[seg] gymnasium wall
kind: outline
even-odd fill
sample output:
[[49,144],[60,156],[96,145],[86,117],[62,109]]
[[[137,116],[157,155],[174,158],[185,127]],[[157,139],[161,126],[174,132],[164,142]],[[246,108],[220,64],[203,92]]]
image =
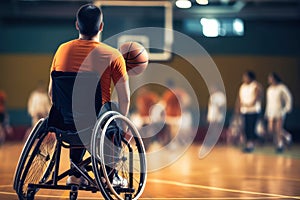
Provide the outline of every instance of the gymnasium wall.
[[[296,122],[298,118],[300,105],[299,87],[300,63],[300,44],[299,40],[300,30],[299,21],[245,21],[245,35],[241,37],[231,37],[207,38],[194,35],[189,35],[202,45],[212,57],[218,67],[224,81],[228,102],[229,111],[233,108],[238,88],[241,82],[241,77],[244,71],[250,69],[256,72],[258,80],[263,84],[266,89],[267,85],[266,77],[269,72],[275,71],[281,75],[283,79],[290,88],[294,96],[295,108],[293,120],[292,126],[300,126]],[[49,70],[54,52],[59,44],[78,36],[74,26],[74,20],[67,20],[63,21],[55,20],[48,21],[40,20],[9,20],[0,22],[0,88],[6,91],[8,95],[8,107],[11,117],[11,123],[15,125],[27,125],[31,122],[26,111],[26,106],[29,93],[32,91],[39,80],[43,80],[48,83],[49,74]],[[172,60],[167,63],[188,77],[197,93],[201,110],[205,112],[208,98],[208,91],[203,81],[198,77],[190,76],[191,71],[187,71],[183,68],[185,61],[179,57],[175,56]],[[174,21],[175,30],[182,31],[182,25],[180,21]]]

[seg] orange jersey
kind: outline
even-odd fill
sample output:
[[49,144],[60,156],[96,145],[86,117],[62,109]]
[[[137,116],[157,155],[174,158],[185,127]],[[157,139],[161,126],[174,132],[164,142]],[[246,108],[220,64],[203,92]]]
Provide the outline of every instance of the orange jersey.
[[94,71],[98,72],[101,78],[100,83],[101,83],[102,99],[103,104],[111,100],[111,80],[115,84],[119,81],[126,81],[128,78],[125,62],[123,57],[118,50],[107,45],[96,41],[76,39],[63,44],[57,50],[52,63],[51,71],[75,72],[84,71]]
[[186,91],[180,88],[176,88],[171,90],[169,88],[163,95],[162,100],[165,102],[166,106],[166,115],[169,116],[173,117],[177,117],[181,116],[182,112],[190,103],[190,97]]
[[158,101],[158,97],[155,93],[148,91],[144,93],[137,96],[136,103],[137,108],[138,112],[142,117],[146,117],[150,116],[150,111],[151,107],[157,103]]

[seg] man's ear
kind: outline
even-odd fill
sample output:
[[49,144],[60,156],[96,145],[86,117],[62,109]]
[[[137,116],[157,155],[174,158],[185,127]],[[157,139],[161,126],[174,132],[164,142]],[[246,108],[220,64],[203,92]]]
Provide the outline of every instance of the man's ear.
[[104,23],[102,21],[99,28],[99,32],[102,32],[103,31]]
[[78,30],[79,32],[79,28],[78,21],[75,22],[76,30]]

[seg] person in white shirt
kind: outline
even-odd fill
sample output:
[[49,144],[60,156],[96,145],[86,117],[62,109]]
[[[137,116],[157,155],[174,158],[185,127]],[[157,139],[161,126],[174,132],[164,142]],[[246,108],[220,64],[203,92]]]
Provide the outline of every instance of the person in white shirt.
[[266,107],[265,116],[268,121],[268,132],[275,134],[276,150],[280,154],[283,150],[283,142],[285,138],[288,143],[292,142],[291,141],[291,136],[288,132],[283,129],[284,121],[285,117],[287,113],[291,112],[292,108],[292,96],[287,86],[282,83],[281,78],[274,72],[268,75],[268,82],[270,85],[267,90],[266,95]]
[[49,98],[45,84],[42,80],[40,80],[37,85],[36,89],[35,89],[31,92],[29,96],[27,105],[28,113],[30,116],[32,121],[31,122],[31,127],[27,129],[23,139],[26,141],[32,129],[36,124],[39,120],[39,119],[47,117],[51,107],[51,103]]
[[251,152],[254,150],[255,130],[256,123],[260,112],[261,112],[262,91],[262,87],[261,84],[256,81],[256,77],[254,72],[250,71],[248,71],[243,74],[243,82],[241,86],[240,87],[238,96],[237,101],[237,107],[236,111],[242,115],[244,119],[244,130],[246,142],[246,145],[244,149],[245,152]]
[[223,122],[225,118],[225,114],[224,110],[226,109],[226,98],[225,94],[217,89],[212,89],[214,90],[210,96],[208,106],[207,121],[210,123],[214,123],[218,124]]
[[31,92],[31,93],[28,100],[28,112],[29,114],[32,118],[32,126],[34,126],[38,121],[38,120],[47,116],[49,112],[51,105],[50,101],[45,85],[43,81],[39,81],[38,84],[37,88]]
[[205,138],[203,142],[203,145],[211,147],[216,144],[216,143],[220,137],[222,132],[225,119],[226,111],[226,97],[225,93],[220,90],[218,86],[212,86],[208,104],[207,120],[209,127],[207,134],[208,134]]

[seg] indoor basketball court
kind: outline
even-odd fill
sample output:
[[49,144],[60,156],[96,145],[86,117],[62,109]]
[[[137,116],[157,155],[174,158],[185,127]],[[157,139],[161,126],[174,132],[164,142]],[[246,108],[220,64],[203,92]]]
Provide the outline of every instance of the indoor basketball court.
[[[224,199],[228,200],[235,199],[300,199],[299,189],[300,179],[298,167],[300,165],[299,156],[299,144],[293,147],[282,155],[274,154],[272,146],[260,147],[254,154],[245,154],[235,147],[229,147],[225,145],[218,145],[213,150],[205,159],[198,159],[199,144],[193,144],[184,155],[169,166],[148,174],[146,187],[141,198],[146,200],[155,199],[181,199],[185,200],[196,199],[202,200],[219,199]],[[16,163],[22,147],[21,143],[10,143],[1,147],[1,174],[0,197],[4,200],[9,200],[18,199],[12,187],[12,181]],[[69,199],[69,191],[58,191],[40,190],[36,196],[36,199]],[[93,194],[90,192],[79,191],[79,199],[103,199],[100,193]],[[171,155],[172,151],[167,155],[162,155],[157,160],[163,159]]]
[[[98,0],[91,1],[76,0],[16,0],[0,2],[0,109],[1,115],[0,138],[0,200],[35,199],[47,200],[56,199],[73,199],[92,200],[96,199],[123,200],[139,199],[150,200],[189,200],[300,199],[300,124],[299,66],[300,44],[300,1],[296,0]],[[61,43],[78,39],[79,24],[75,25],[77,9],[88,3],[101,8],[103,15],[103,30],[99,28],[99,43],[104,43],[118,50],[126,68],[130,90],[130,107],[126,118],[113,111],[103,117],[97,114],[96,124],[92,131],[94,141],[87,145],[90,153],[86,153],[84,158],[90,162],[84,167],[70,162],[69,150],[57,143],[49,148],[49,155],[43,152],[43,140],[53,131],[37,131],[32,127],[41,118],[46,118],[52,105],[47,93],[53,56]],[[111,124],[120,124],[125,121],[129,127],[126,132],[119,126],[118,130],[125,133],[110,138],[119,149],[113,149],[113,155],[106,155],[107,145],[100,131],[108,131]],[[40,89],[46,94],[46,113],[35,118],[30,110],[31,95]],[[71,167],[76,168],[89,183],[82,186],[66,186],[67,179],[75,174]],[[268,91],[277,85],[284,85],[283,91],[278,98],[281,106],[270,112],[269,104],[279,93]],[[250,88],[244,92],[246,101],[257,95],[252,102],[242,104],[242,85],[247,83],[247,78],[256,83],[255,89]],[[117,83],[113,80],[109,91],[113,102],[118,100]],[[81,66],[88,66],[96,60],[92,51],[82,61]],[[85,91],[76,92],[72,87],[72,99],[86,98]],[[128,164],[115,169],[107,164],[111,160]],[[40,178],[35,178],[39,165],[46,169]],[[41,164],[35,163],[35,157],[41,156],[45,161]],[[279,113],[279,118],[269,118],[272,113]],[[57,141],[63,140],[60,134],[56,133]],[[122,182],[118,185],[114,184],[115,177]],[[253,113],[256,117],[254,121],[248,122]],[[131,142],[137,152],[132,153]],[[89,105],[81,107],[89,111]],[[126,150],[118,152],[124,146]],[[108,173],[111,168],[114,174]]]

